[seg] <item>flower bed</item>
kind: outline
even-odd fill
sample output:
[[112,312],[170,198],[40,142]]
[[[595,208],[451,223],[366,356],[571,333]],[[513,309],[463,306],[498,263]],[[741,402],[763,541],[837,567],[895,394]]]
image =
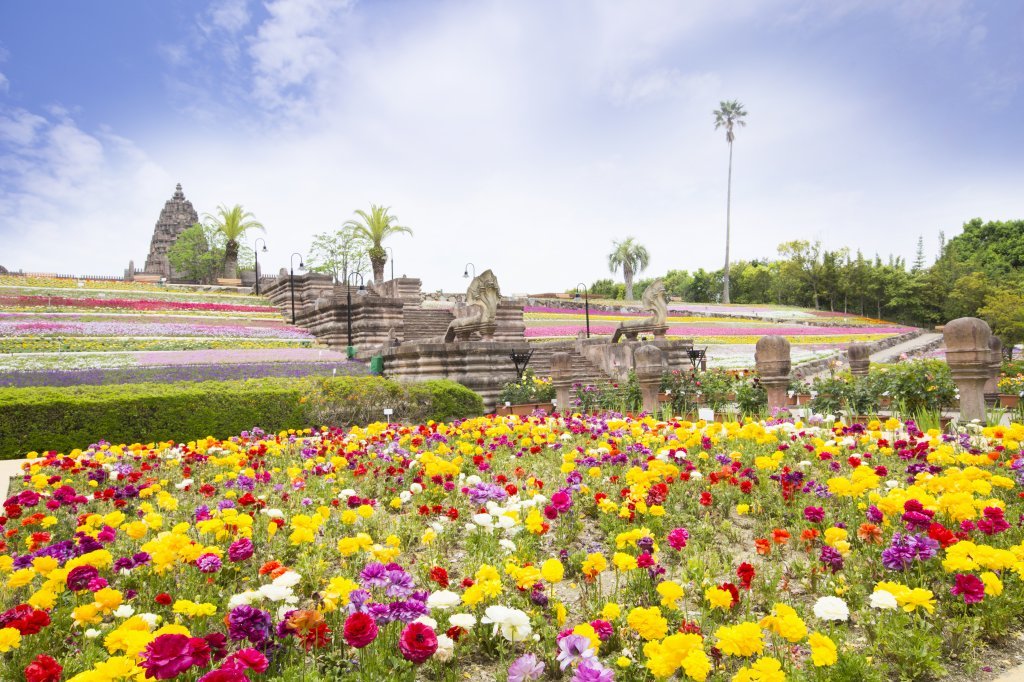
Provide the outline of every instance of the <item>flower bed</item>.
[[607,417],[481,418],[446,424],[376,425],[345,431],[248,433],[224,441],[204,438],[185,444],[101,445],[33,460],[4,506],[0,630],[0,679],[85,682],[150,678],[210,682],[252,680],[505,679],[521,682],[548,674],[568,680],[883,680],[930,677],[991,664],[984,643],[1005,637],[1024,613],[1024,531],[1020,528],[1024,425],[944,436],[895,421],[843,428],[789,423],[697,424]]
[[253,312],[264,313],[268,311],[269,305],[234,304],[198,301],[115,298],[28,295],[0,295],[0,306],[7,308],[29,309],[34,308],[59,309],[74,309],[78,308],[97,309],[109,309],[135,311],[172,311],[177,310],[215,312]]
[[98,337],[104,336],[125,337],[215,337],[261,339],[297,339],[312,340],[312,336],[304,329],[287,326],[280,322],[273,326],[238,324],[192,324],[146,321],[8,321],[0,319],[0,337],[32,337],[75,336]]
[[72,337],[24,337],[20,338],[0,338],[0,353],[60,353],[180,350],[217,349],[258,349],[311,347],[315,341],[311,339],[279,340],[271,339],[260,340],[236,339],[168,338]]

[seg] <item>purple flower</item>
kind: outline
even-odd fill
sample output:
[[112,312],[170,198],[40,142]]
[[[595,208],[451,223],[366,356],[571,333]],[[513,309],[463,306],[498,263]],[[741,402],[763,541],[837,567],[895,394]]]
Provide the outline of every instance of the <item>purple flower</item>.
[[508,682],[531,682],[540,679],[544,673],[545,667],[544,662],[539,660],[533,653],[527,653],[515,660],[510,666],[508,672]]
[[831,569],[832,573],[842,570],[844,562],[842,555],[834,548],[825,544],[821,549],[819,560],[825,567]]
[[378,587],[384,587],[388,585],[387,569],[384,565],[378,562],[371,562],[365,566],[360,575],[360,579],[364,585],[369,588]]
[[605,668],[598,660],[584,660],[577,668],[570,682],[614,682],[614,673],[611,669]]
[[806,506],[803,511],[805,519],[812,523],[819,523],[823,521],[825,516],[824,509],[821,507]]
[[904,571],[914,560],[927,561],[936,555],[940,544],[930,537],[918,535],[904,535],[900,533],[895,533],[889,547],[882,551],[882,563],[888,570]]
[[876,505],[870,505],[866,513],[867,520],[871,522],[876,524],[881,523],[884,519],[884,515]]
[[197,558],[195,562],[200,571],[204,573],[215,573],[222,567],[222,563],[219,557],[212,553],[205,553]]
[[255,644],[259,644],[268,638],[272,627],[272,618],[270,613],[251,606],[243,604],[234,608],[229,615],[229,632],[231,639],[236,641],[246,639]]
[[400,568],[387,570],[386,573],[388,584],[385,591],[386,595],[390,597],[403,598],[409,595],[414,587],[414,583],[412,577]]
[[564,670],[576,661],[594,657],[596,655],[588,638],[581,635],[569,634],[559,640],[558,645],[559,651],[557,658],[560,664],[560,668]]

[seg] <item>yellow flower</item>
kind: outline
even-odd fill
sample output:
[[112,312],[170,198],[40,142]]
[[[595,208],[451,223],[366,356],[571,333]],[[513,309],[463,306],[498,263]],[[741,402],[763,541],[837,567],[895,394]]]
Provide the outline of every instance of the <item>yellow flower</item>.
[[898,603],[907,612],[913,612],[919,607],[923,608],[930,614],[934,613],[935,603],[934,595],[932,591],[921,588],[914,588],[906,591],[903,595],[895,595]]
[[600,650],[601,640],[593,626],[588,623],[583,623],[578,625],[573,629],[572,634],[580,635],[586,637],[590,642],[590,646],[596,651]]
[[664,581],[658,584],[657,589],[658,594],[662,597],[661,602],[662,605],[673,609],[678,608],[677,603],[685,594],[683,588],[677,583],[673,581]]
[[749,667],[743,666],[732,679],[732,682],[784,682],[786,678],[784,673],[781,668],[781,663],[776,659],[769,657],[759,659]]
[[612,560],[617,571],[626,572],[631,571],[637,568],[637,563],[636,558],[628,554],[621,552],[616,552],[613,556]]
[[791,643],[796,643],[802,640],[807,634],[807,628],[803,621],[792,607],[782,603],[776,603],[773,608],[773,614],[764,617],[758,625],[763,628],[775,633],[781,636]]
[[998,596],[1002,594],[1003,590],[1003,583],[995,573],[991,572],[985,572],[980,575],[980,578],[984,584],[984,594],[990,596]]
[[811,647],[811,652],[813,664],[817,667],[829,666],[835,664],[837,660],[837,649],[835,644],[829,637],[817,632],[812,632],[808,638],[808,642]]
[[627,624],[639,634],[643,639],[648,640],[662,639],[666,635],[668,627],[668,621],[662,616],[659,607],[652,607],[646,608],[638,607],[631,610],[627,617]]
[[722,626],[717,629],[715,635],[718,640],[718,645],[724,654],[738,656],[749,656],[761,654],[764,647],[763,634],[758,624],[751,622],[743,622],[733,626]]
[[609,621],[613,621],[621,615],[621,608],[616,602],[607,602],[604,606],[601,612],[603,618]]
[[712,609],[716,607],[726,611],[732,606],[732,596],[729,591],[716,587],[711,587],[706,590],[705,595]]
[[14,571],[10,574],[7,581],[7,587],[14,589],[30,584],[37,573],[33,568],[25,568]]
[[564,568],[561,562],[557,559],[552,558],[547,560],[542,564],[541,573],[543,579],[549,583],[554,584],[561,582],[564,576]]
[[94,603],[79,605],[73,610],[71,615],[76,625],[81,626],[87,624],[96,624],[101,622],[102,618],[99,612],[98,606]]
[[0,629],[0,653],[5,653],[9,651],[20,647],[21,637],[19,630],[7,627]]
[[586,557],[582,565],[582,570],[585,576],[592,579],[602,572],[607,569],[608,565],[607,560],[601,553],[589,553]]
[[98,590],[94,595],[94,599],[96,604],[104,614],[108,613],[120,606],[123,601],[123,596],[121,592],[108,587]]

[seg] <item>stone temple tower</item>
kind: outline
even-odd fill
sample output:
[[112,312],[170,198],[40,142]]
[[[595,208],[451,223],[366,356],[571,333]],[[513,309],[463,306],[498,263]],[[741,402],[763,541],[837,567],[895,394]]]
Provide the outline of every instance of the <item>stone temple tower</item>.
[[193,225],[198,222],[198,215],[191,202],[186,199],[179,182],[171,199],[166,202],[157,221],[152,238],[150,250],[145,264],[144,273],[148,275],[157,275],[169,278],[173,277],[167,256],[168,251],[180,234]]

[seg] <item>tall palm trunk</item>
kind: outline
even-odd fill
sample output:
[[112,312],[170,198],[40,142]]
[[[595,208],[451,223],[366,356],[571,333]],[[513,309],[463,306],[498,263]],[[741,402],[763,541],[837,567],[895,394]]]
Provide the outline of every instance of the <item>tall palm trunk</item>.
[[386,255],[382,256],[371,252],[370,256],[371,264],[373,272],[374,282],[377,286],[383,284],[384,278],[384,269],[387,259]]
[[237,279],[237,263],[239,246],[237,241],[233,240],[228,240],[225,247],[224,272],[225,279]]
[[728,181],[727,186],[727,211],[726,244],[723,283],[723,288],[722,303],[726,304],[730,304],[730,230],[731,208],[731,171],[733,151],[733,144],[730,139],[729,146]]
[[625,263],[623,267],[623,272],[625,284],[625,300],[630,301],[634,300],[633,287],[633,270]]

